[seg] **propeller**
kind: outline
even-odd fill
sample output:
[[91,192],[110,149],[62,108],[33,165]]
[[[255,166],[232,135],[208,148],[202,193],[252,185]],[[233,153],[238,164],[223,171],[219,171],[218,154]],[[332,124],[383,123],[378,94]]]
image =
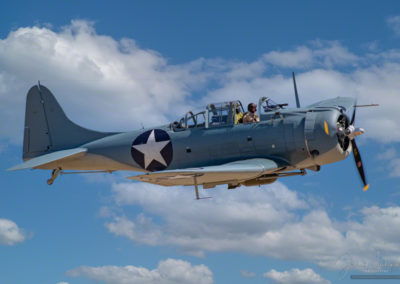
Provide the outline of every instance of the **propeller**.
[[360,128],[355,128],[354,126],[356,111],[356,107],[354,107],[350,123],[346,121],[341,122],[338,131],[339,140],[344,144],[350,140],[353,150],[353,155],[355,163],[361,179],[364,186],[363,190],[365,191],[369,188],[369,184],[367,182],[361,156],[355,140],[355,137],[364,133],[364,129]]
[[353,139],[351,142],[353,150],[353,155],[355,163],[364,186],[363,190],[365,191],[369,188],[369,184],[367,183],[365,173],[363,167],[362,159],[360,153],[356,144],[355,140]]

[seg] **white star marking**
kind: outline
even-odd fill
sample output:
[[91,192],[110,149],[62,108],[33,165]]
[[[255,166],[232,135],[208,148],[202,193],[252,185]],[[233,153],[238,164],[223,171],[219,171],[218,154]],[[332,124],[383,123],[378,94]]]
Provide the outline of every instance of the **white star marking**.
[[134,148],[144,154],[145,165],[144,168],[146,169],[150,164],[153,160],[157,161],[165,166],[167,166],[167,165],[164,159],[161,154],[161,152],[164,148],[170,141],[169,140],[156,142],[155,137],[155,133],[153,129],[149,136],[147,141],[145,144],[133,145],[132,148]]

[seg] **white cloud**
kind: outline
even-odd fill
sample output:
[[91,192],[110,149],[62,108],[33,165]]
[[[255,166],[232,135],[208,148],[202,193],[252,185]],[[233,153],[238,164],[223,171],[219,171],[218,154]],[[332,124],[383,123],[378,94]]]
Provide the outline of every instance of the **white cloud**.
[[122,213],[109,218],[105,225],[112,234],[126,237],[139,244],[155,246],[173,246],[187,253],[203,257],[205,252],[219,252],[232,251],[267,256],[279,259],[310,261],[322,267],[333,269],[342,269],[350,266],[362,271],[366,263],[377,263],[376,255],[378,251],[383,258],[399,265],[400,240],[396,238],[400,233],[396,228],[400,228],[400,207],[381,208],[377,207],[366,207],[356,216],[361,221],[345,220],[341,221],[333,220],[323,208],[308,201],[278,182],[267,187],[240,188],[226,193],[221,187],[211,191],[214,198],[199,202],[194,200],[192,190],[188,188],[176,187],[165,188],[148,184],[132,183],[113,184],[117,205],[123,206],[132,205],[141,207],[143,211],[133,219]]
[[[152,219],[144,214],[139,214],[133,221],[125,216],[116,217],[110,222],[106,222],[106,227],[112,232],[118,235],[127,237],[132,240],[150,245],[170,244],[180,247],[187,252],[196,255],[203,255],[203,250],[224,251],[237,248],[249,236],[256,236],[262,233],[265,228],[273,228],[278,227],[292,214],[287,211],[291,208],[296,209],[307,208],[306,202],[298,199],[296,193],[288,190],[284,185],[278,183],[272,188],[261,190],[252,188],[236,190],[227,195],[219,190],[213,191],[214,198],[207,202],[193,202],[193,192],[187,188],[173,187],[163,188],[149,184],[131,183],[113,184],[113,190],[116,194],[116,202],[121,205],[139,205],[147,212],[155,216],[162,216],[167,223],[165,227],[155,224]],[[243,230],[247,230],[248,234],[242,234]]]
[[387,150],[378,154],[377,157],[380,160],[389,160],[395,158],[397,155],[396,149],[394,148],[388,148]]
[[392,29],[396,36],[400,36],[400,16],[392,16],[387,18],[386,22],[391,29]]
[[314,49],[313,54],[322,65],[328,68],[331,68],[339,66],[356,66],[356,63],[361,59],[357,55],[349,51],[347,47],[343,46],[340,42],[336,41],[328,41],[316,40],[311,43],[314,45]]
[[25,27],[13,31],[4,39],[0,41],[0,101],[0,131],[9,138],[19,137],[23,124],[25,94],[30,86],[36,83],[38,79],[53,91],[68,115],[77,123],[92,127],[111,130],[122,129],[134,129],[139,127],[141,122],[146,126],[168,123],[167,115],[176,116],[184,109],[185,98],[203,82],[203,73],[194,62],[177,66],[169,65],[164,57],[154,51],[140,48],[132,39],[115,40],[111,37],[97,34],[91,23],[76,20],[58,32],[45,27]]
[[391,161],[389,166],[390,168],[390,176],[393,177],[400,177],[400,158],[396,158]]
[[390,148],[385,151],[377,155],[378,160],[383,160],[385,163],[385,168],[391,177],[400,177],[400,157],[399,157],[395,148]]
[[59,282],[56,284],[70,284],[67,282]]
[[204,265],[193,265],[186,261],[173,259],[169,259],[162,261],[160,261],[157,268],[152,270],[142,267],[130,266],[102,266],[96,267],[82,266],[71,270],[67,272],[67,275],[75,277],[82,276],[90,279],[96,281],[109,284],[129,284],[133,283],[138,284],[150,284],[154,283],[165,284],[191,284],[206,284],[213,283],[213,275],[209,268]]
[[310,46],[299,46],[293,51],[272,51],[267,53],[262,57],[265,61],[273,65],[286,68],[310,68],[321,67],[332,68],[338,66],[354,65],[359,61],[359,57],[352,53],[345,47],[337,41],[325,41],[318,40],[311,42]]
[[256,276],[256,273],[245,270],[241,270],[240,273],[241,276],[247,278],[252,278]]
[[268,63],[282,67],[293,68],[300,68],[311,67],[313,64],[313,56],[312,52],[309,47],[301,46],[292,51],[272,51],[264,55],[264,58]]
[[23,242],[26,238],[22,231],[15,222],[12,221],[8,219],[1,219],[0,217],[0,245],[13,245],[20,242]]
[[261,60],[257,60],[251,63],[241,62],[236,62],[224,61],[220,63],[226,66],[225,67],[226,74],[222,74],[221,79],[222,81],[239,79],[240,80],[250,79],[262,76],[264,71],[267,67]]
[[266,279],[267,278],[271,279],[274,283],[281,284],[327,284],[332,283],[328,280],[326,280],[309,268],[302,270],[296,268],[289,271],[280,272],[273,269],[263,275]]

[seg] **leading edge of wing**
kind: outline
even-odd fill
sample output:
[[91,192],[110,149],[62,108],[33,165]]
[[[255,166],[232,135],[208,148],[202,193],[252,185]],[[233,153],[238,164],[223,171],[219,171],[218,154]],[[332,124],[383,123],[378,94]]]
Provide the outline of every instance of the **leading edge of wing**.
[[72,148],[74,149],[70,149],[58,151],[40,156],[33,158],[23,163],[7,169],[7,171],[11,171],[20,170],[39,167],[49,163],[69,158],[74,158],[87,152],[87,148]]
[[180,184],[184,185],[193,184],[193,177],[198,176],[199,184],[213,182],[219,182],[235,180],[245,180],[255,178],[263,174],[275,171],[288,165],[286,162],[279,160],[257,158],[255,159],[250,159],[232,162],[216,166],[170,170],[148,173],[142,175],[127,177],[130,179],[164,185],[175,185]]

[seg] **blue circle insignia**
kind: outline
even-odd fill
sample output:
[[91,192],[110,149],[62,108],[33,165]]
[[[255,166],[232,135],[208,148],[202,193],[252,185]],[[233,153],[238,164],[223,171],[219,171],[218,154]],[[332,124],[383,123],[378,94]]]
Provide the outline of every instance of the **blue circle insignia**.
[[173,156],[173,150],[171,141],[170,137],[166,131],[159,129],[152,129],[154,130],[149,130],[137,136],[132,145],[131,150],[131,154],[135,162],[141,167],[146,170],[151,171],[160,171],[166,169],[170,164],[172,160]]

